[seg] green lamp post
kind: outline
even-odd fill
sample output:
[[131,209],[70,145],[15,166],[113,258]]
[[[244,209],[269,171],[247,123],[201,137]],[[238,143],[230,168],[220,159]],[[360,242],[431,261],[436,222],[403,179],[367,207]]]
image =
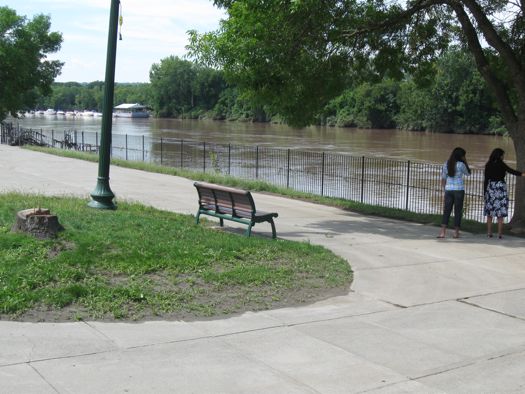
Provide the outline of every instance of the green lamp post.
[[108,38],[105,78],[103,109],[101,134],[99,152],[99,161],[97,183],[95,189],[91,194],[92,199],[88,204],[90,207],[102,209],[117,209],[113,200],[115,196],[111,190],[109,183],[110,155],[112,135],[112,120],[114,89],[115,69],[119,10],[120,0],[111,0],[110,16]]

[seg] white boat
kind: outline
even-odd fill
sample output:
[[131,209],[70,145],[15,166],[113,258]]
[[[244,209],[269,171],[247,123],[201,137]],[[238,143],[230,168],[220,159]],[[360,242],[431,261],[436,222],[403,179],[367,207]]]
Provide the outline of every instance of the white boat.
[[64,114],[67,116],[72,117],[76,116],[76,113],[73,111],[68,111]]
[[56,113],[57,116],[65,116],[65,112],[60,110],[59,109]]
[[114,106],[114,111],[113,115],[116,117],[137,118],[149,118],[149,112],[147,111],[147,107],[137,103],[133,104],[121,104],[115,107]]
[[101,117],[104,115],[100,112],[94,112],[94,117]]
[[94,111],[86,110],[85,109],[82,113],[82,116],[87,117],[93,117],[94,115]]
[[57,114],[57,112],[53,109],[49,108],[51,109],[47,109],[44,113],[45,116],[56,116]]

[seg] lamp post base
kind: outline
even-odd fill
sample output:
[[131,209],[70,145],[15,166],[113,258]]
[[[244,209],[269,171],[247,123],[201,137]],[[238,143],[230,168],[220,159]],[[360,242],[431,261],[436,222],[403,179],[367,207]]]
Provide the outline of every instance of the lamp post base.
[[115,205],[113,201],[115,195],[111,190],[109,184],[109,178],[101,177],[97,177],[97,184],[95,190],[90,194],[93,200],[88,203],[89,207],[100,209],[108,209],[113,210],[117,209],[116,203]]

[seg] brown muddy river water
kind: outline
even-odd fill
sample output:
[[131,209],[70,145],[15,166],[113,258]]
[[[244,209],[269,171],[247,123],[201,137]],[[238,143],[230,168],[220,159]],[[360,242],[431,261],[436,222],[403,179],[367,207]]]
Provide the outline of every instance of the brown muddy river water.
[[[473,167],[482,168],[493,148],[500,147],[506,151],[506,161],[510,164],[514,164],[515,154],[511,139],[507,137],[483,135],[468,135],[369,129],[358,129],[331,127],[311,127],[296,129],[282,125],[241,122],[165,119],[136,119],[114,118],[113,127],[113,134],[127,134],[131,136],[145,135],[147,137],[205,141],[209,143],[245,145],[267,147],[289,148],[297,150],[340,153],[358,156],[379,157],[441,163],[445,161],[454,147],[460,146],[467,150],[467,159]],[[101,118],[80,117],[75,119],[41,116],[17,120],[22,127],[50,130],[60,133],[66,130],[73,130],[89,132],[100,132]]]

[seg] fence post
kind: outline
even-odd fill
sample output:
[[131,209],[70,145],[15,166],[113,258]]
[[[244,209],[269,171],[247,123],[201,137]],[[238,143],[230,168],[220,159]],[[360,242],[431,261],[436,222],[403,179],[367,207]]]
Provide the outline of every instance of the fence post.
[[66,149],[66,132],[64,129],[63,136],[63,143],[62,148],[65,149]]
[[82,144],[82,151],[86,150],[85,149],[85,144],[84,131],[81,132]]
[[128,159],[128,135],[126,132],[125,137],[125,158],[127,162]]
[[206,143],[207,142],[203,141],[203,170],[204,174],[206,170]]
[[363,203],[364,197],[364,181],[365,167],[364,169],[365,163],[365,156],[362,156],[361,175],[361,195],[360,202]]
[[160,141],[160,162],[162,166],[163,164],[163,139],[161,136]]
[[408,212],[409,202],[409,194],[410,178],[410,174],[411,162],[412,161],[408,160],[407,165],[407,175],[406,182],[407,186],[406,191],[406,199],[405,210],[407,210]]
[[183,157],[184,141],[185,140],[181,139],[181,157],[180,164],[182,170],[183,167]]
[[96,132],[96,137],[95,146],[98,153],[98,132]]
[[259,147],[257,144],[256,149],[256,179],[258,179],[258,174],[259,170],[258,172],[259,162]]
[[231,175],[231,144],[228,144],[228,175]]
[[74,133],[74,140],[75,146],[77,145],[78,141],[77,134],[77,130],[75,130]]
[[145,159],[145,137],[146,136],[142,135],[142,160],[144,163]]
[[290,174],[290,150],[288,147],[287,152],[287,188],[289,188]]
[[54,149],[55,144],[54,146],[55,143],[54,138],[54,131],[52,128],[52,146]]
[[41,129],[40,137],[41,145],[43,145],[43,130]]
[[325,167],[325,152],[322,152],[321,171],[321,196],[324,196],[324,185]]

